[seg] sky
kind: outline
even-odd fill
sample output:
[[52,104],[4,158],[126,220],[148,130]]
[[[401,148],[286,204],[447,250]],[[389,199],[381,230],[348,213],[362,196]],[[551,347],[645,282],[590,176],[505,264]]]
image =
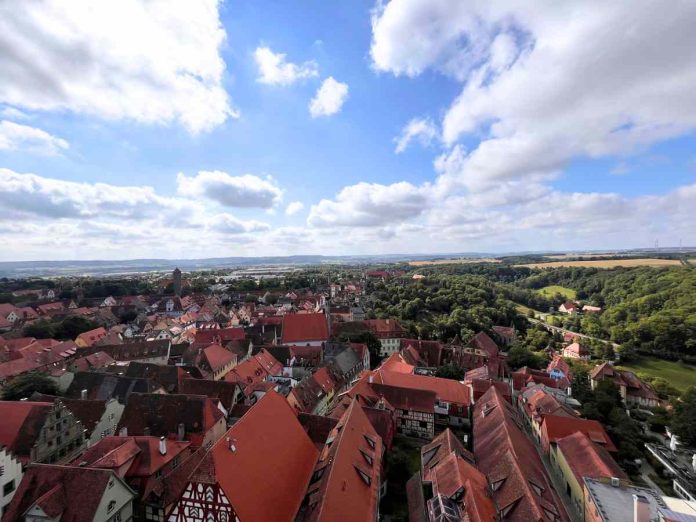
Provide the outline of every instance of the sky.
[[93,259],[178,258],[312,254],[330,255],[577,250],[696,245],[696,1],[583,2],[474,0],[308,1],[123,0],[96,4],[88,0],[7,0],[0,9],[0,261]]

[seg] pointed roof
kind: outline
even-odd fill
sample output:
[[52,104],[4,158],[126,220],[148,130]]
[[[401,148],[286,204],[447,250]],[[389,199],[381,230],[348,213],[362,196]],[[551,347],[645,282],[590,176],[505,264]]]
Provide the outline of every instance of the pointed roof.
[[319,453],[285,399],[271,390],[263,396],[205,455],[199,462],[189,481],[194,483],[219,484],[240,520],[254,520],[293,521],[299,509]]
[[618,465],[605,448],[591,441],[585,433],[578,431],[557,441],[558,448],[564,457],[579,484],[583,484],[583,477],[597,478],[606,477],[616,477],[624,479],[628,479],[627,475]]
[[472,463],[474,462],[474,455],[466,449],[462,441],[459,440],[449,428],[447,428],[430,442],[421,448],[421,467],[423,475],[423,482],[429,482],[432,480],[431,475],[432,471],[444,458],[453,453]]
[[350,405],[335,427],[331,431],[314,470],[313,481],[308,488],[306,500],[307,504],[303,520],[307,522],[314,521],[332,521],[357,522],[375,519],[378,511],[382,448],[382,440],[375,431],[357,400],[353,399]]

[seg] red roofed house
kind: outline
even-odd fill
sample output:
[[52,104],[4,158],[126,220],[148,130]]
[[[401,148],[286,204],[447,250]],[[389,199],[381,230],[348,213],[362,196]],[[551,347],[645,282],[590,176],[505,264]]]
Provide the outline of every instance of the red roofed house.
[[494,357],[498,355],[499,349],[495,342],[484,332],[479,332],[468,342],[466,348],[472,349],[474,354],[489,357]]
[[3,522],[45,521],[132,521],[134,492],[111,470],[52,465],[43,465],[35,464],[28,467],[21,483],[3,517]]
[[591,388],[594,390],[598,383],[605,379],[609,379],[616,385],[619,390],[620,394],[626,405],[636,405],[646,407],[656,407],[660,405],[660,399],[648,383],[646,383],[630,371],[617,369],[609,361],[595,367],[591,373]]
[[450,453],[432,470],[432,483],[433,497],[427,503],[427,509],[429,520],[448,520],[442,517],[443,512],[453,513],[454,517],[449,520],[465,520],[469,522],[493,522],[498,520],[496,506],[492,497],[486,475],[482,473],[470,462],[455,453]]
[[430,390],[412,389],[375,383],[371,383],[370,386],[373,394],[387,402],[390,406],[394,408],[397,433],[409,436],[422,438],[428,440],[433,438],[435,431],[435,412],[436,394]]
[[237,355],[217,344],[212,344],[201,351],[210,377],[214,380],[222,380],[228,372],[232,370],[237,363]]
[[560,439],[579,431],[587,435],[591,441],[605,448],[607,451],[615,453],[617,449],[604,429],[601,423],[595,420],[586,419],[564,415],[545,415],[542,421],[541,428],[541,445],[545,453],[548,455]]
[[543,420],[547,415],[553,415],[569,417],[576,417],[578,416],[572,408],[560,400],[557,396],[546,391],[542,385],[531,388],[527,388],[518,396],[519,406],[522,413],[538,443],[541,439],[541,428]]
[[576,341],[567,346],[563,348],[562,353],[563,357],[574,359],[590,360],[590,351],[585,347]]
[[563,481],[567,493],[579,513],[583,513],[584,497],[584,477],[595,478],[610,478],[629,479],[605,448],[591,441],[585,433],[578,431],[559,440],[550,454],[550,459],[553,469]]
[[499,518],[508,522],[565,521],[569,519],[561,501],[554,490],[541,459],[532,441],[526,436],[517,410],[503,398],[497,388],[491,387],[487,392],[475,405],[473,416],[473,429],[474,453],[478,469],[487,476],[491,486],[492,497],[497,507]]
[[100,327],[95,329],[79,334],[75,340],[75,344],[80,348],[84,348],[93,346],[100,340],[106,336],[108,332],[104,327]]
[[364,325],[380,340],[381,346],[380,355],[387,356],[399,350],[401,339],[406,337],[406,331],[399,322],[393,319],[374,319],[362,321]]
[[285,399],[273,391],[266,394],[227,431],[202,457],[199,463],[189,476],[187,484],[168,518],[168,522],[205,522],[209,520],[222,521],[256,521],[293,522],[300,509],[317,461],[318,451],[305,431]]
[[196,331],[194,342],[206,345],[215,343],[218,344],[223,344],[230,341],[244,340],[245,336],[244,328],[240,327],[235,328],[211,329],[200,329]]
[[145,435],[162,436],[174,440],[191,442],[192,449],[214,443],[225,432],[226,424],[223,412],[216,406],[213,400],[201,395],[186,395],[174,394],[168,395],[153,393],[131,393],[119,423],[119,434],[125,436],[141,436]]
[[576,303],[568,301],[564,303],[559,306],[559,312],[565,313],[568,314],[573,314],[578,312],[579,308],[579,307]]
[[398,387],[414,390],[424,390],[434,392],[437,400],[434,407],[435,417],[435,422],[443,426],[462,426],[468,424],[469,418],[469,409],[471,402],[470,391],[466,385],[455,380],[428,376],[407,374],[384,371],[378,369],[372,372],[373,382]]
[[309,345],[318,346],[329,340],[329,333],[327,317],[322,313],[308,313],[306,314],[288,314],[283,317],[281,343],[287,345]]
[[67,460],[84,447],[84,430],[80,421],[57,399],[55,402],[9,401],[0,401],[0,446],[4,446],[10,451],[25,465],[31,462],[43,462],[52,463]]
[[137,494],[134,505],[134,512],[137,519],[150,521],[157,520],[164,520],[164,506],[160,500],[163,477],[178,467],[191,454],[190,443],[149,436],[133,437],[122,437],[115,436],[104,438],[72,462],[73,466],[103,469],[109,469],[126,482]]
[[303,505],[295,520],[299,522],[331,522],[335,521],[350,522],[374,521],[378,519],[381,484],[383,448],[382,442],[356,398],[351,403],[336,425],[330,432],[311,477]]

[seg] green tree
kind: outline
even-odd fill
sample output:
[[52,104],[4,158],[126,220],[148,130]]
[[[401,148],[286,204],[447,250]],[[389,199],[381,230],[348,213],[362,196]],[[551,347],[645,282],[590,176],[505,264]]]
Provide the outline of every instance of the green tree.
[[51,395],[57,395],[58,391],[56,383],[46,375],[41,373],[31,372],[16,377],[5,386],[2,391],[2,400],[19,400],[30,397],[35,392]]
[[678,402],[675,405],[672,418],[671,427],[672,431],[676,434],[684,445],[693,447],[696,446],[696,386],[692,386],[685,391]]
[[465,372],[464,370],[453,364],[448,364],[438,368],[435,373],[435,376],[459,381],[463,380]]

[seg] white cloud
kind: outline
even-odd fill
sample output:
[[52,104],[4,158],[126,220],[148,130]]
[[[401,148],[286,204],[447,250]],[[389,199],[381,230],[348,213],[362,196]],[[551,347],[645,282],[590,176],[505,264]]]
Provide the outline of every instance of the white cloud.
[[291,216],[296,214],[304,209],[304,204],[299,201],[295,201],[288,204],[285,211],[286,215]]
[[270,225],[256,220],[244,221],[237,218],[227,213],[222,213],[211,217],[209,223],[209,227],[211,230],[225,234],[239,234],[263,231],[267,231],[270,229]]
[[[465,84],[443,119],[443,139],[452,146],[465,136],[481,139],[479,144],[460,157],[458,171],[450,170],[446,183],[482,191],[502,180],[519,178],[546,179],[558,175],[573,158],[630,154],[659,141],[693,131],[696,126],[696,98],[691,87],[696,81],[696,54],[689,51],[696,46],[696,3],[678,2],[666,13],[657,3],[623,4],[601,2],[577,3],[546,1],[532,3],[508,2],[500,0],[463,2],[456,0],[394,0],[374,12],[371,54],[375,69],[414,76],[430,68],[458,78]],[[625,27],[624,31],[608,31],[607,27]]]
[[0,121],[0,150],[19,150],[49,155],[56,155],[69,148],[69,144],[66,140],[52,135],[41,129],[4,120]]
[[340,111],[348,96],[349,88],[347,84],[336,81],[333,77],[328,77],[322,84],[317,91],[314,97],[310,102],[309,108],[311,116],[314,118],[322,116],[330,116]]
[[20,109],[75,112],[110,119],[123,119],[150,124],[180,123],[191,132],[207,131],[221,124],[230,116],[235,116],[222,83],[225,66],[219,50],[227,35],[220,21],[218,0],[155,2],[125,0],[95,4],[88,0],[46,0],[42,2],[13,2],[3,8],[0,20],[0,101]]
[[418,139],[423,146],[429,145],[437,136],[437,128],[430,119],[424,118],[414,118],[403,128],[399,136],[393,140],[396,142],[395,152],[398,154],[404,152],[413,139]]
[[317,204],[311,207],[308,219],[310,225],[318,227],[345,226],[375,226],[407,220],[418,216],[423,213],[429,203],[426,189],[417,187],[407,182],[401,182],[390,185],[372,184],[363,182],[352,186],[345,187],[339,192],[334,200],[323,199]]
[[286,54],[280,53],[274,53],[269,47],[258,47],[255,51],[254,56],[259,72],[258,82],[271,85],[290,85],[299,80],[318,76],[318,65],[313,61],[308,61],[299,65],[286,61]]
[[30,119],[29,115],[13,107],[4,107],[0,112],[0,116],[14,120],[23,120]]
[[182,199],[168,198],[157,195],[152,187],[142,186],[117,186],[101,183],[82,183],[48,178],[32,174],[18,173],[6,168],[0,168],[0,215],[6,217],[32,216],[54,218],[87,219],[97,218],[142,219],[164,214],[170,217],[177,215],[184,217],[191,212],[194,204]]
[[177,193],[181,196],[201,198],[206,198],[227,207],[270,208],[278,204],[282,197],[282,191],[270,177],[265,179],[252,175],[233,176],[221,171],[201,171],[195,176],[189,177],[180,172],[177,176]]

